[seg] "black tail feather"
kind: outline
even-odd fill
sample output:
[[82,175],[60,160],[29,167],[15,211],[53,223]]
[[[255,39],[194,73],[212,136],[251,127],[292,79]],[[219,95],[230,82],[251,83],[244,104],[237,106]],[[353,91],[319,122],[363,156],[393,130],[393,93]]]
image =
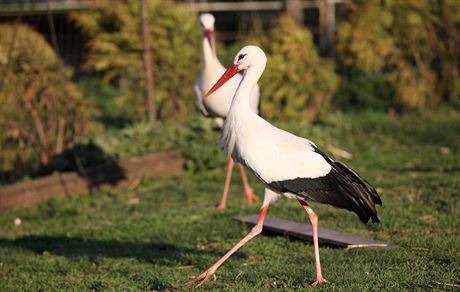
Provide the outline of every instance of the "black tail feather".
[[353,199],[351,201],[355,203],[352,210],[357,214],[364,223],[369,222],[367,221],[372,218],[372,222],[379,222],[379,220],[375,206],[377,204],[382,206],[382,202],[377,192],[367,181],[362,178],[355,172],[344,164],[339,161],[334,161],[332,165],[334,169],[335,175],[339,183],[339,186],[346,196]]

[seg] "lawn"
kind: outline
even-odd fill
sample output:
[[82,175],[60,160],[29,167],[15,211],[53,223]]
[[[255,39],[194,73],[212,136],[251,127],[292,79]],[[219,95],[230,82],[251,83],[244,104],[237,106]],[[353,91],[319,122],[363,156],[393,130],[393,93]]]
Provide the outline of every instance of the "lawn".
[[[242,198],[243,190],[237,171],[234,176],[227,211],[216,211],[213,207],[219,200],[226,168],[184,172],[180,177],[164,179],[146,179],[126,189],[106,189],[84,196],[55,200],[28,210],[0,212],[0,286],[2,291],[51,291],[55,290],[78,291],[145,291],[179,287],[184,282],[207,268],[251,229],[247,226],[233,220],[234,216],[258,213],[259,205],[245,205]],[[359,172],[380,190],[384,206],[378,209],[381,223],[364,225],[353,213],[316,204],[311,204],[318,214],[320,226],[398,244],[398,249],[341,249],[320,246],[323,274],[329,283],[313,289],[320,291],[433,290],[460,290],[460,113],[444,112],[437,115],[405,115],[394,119],[382,114],[337,114],[325,117],[318,124],[278,123],[282,127],[312,140],[328,153],[328,144],[353,153],[353,159],[344,161]],[[315,277],[313,246],[299,241],[263,233],[245,246],[218,270],[216,283],[211,280],[199,289],[226,291],[257,291],[273,289],[293,290],[307,289]],[[270,207],[268,215],[308,223],[308,217],[296,201],[282,199]],[[264,189],[254,176],[250,182],[261,196]],[[16,218],[21,218],[21,225],[13,224]]]

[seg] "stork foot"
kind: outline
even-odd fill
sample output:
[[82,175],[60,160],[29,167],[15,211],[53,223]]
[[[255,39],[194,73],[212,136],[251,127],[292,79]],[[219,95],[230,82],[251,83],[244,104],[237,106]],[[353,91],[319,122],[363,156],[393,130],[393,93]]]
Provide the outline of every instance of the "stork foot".
[[[202,273],[193,279],[185,283],[185,284],[182,286],[187,288],[193,285],[197,288],[204,284],[208,280],[210,276],[213,276],[214,281],[216,281],[215,271],[211,269],[208,269],[208,270]],[[196,281],[197,282],[200,282],[199,283],[195,285]]]
[[226,204],[219,203],[215,208],[217,209],[215,210],[222,210],[226,209]]
[[312,286],[318,286],[324,283],[327,283],[326,279],[325,279],[321,276],[322,277],[317,277],[317,280],[310,285]]
[[245,189],[244,200],[249,204],[256,203],[260,202],[260,198],[253,192],[252,188],[249,187]]

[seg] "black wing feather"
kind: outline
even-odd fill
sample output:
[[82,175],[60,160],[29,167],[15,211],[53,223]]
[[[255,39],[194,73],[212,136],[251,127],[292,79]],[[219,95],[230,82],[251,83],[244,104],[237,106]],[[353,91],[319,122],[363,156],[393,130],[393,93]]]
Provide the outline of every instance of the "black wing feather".
[[315,151],[322,155],[332,167],[330,172],[326,176],[315,178],[297,178],[295,179],[268,183],[269,187],[278,192],[288,192],[293,193],[308,200],[331,205],[340,208],[346,209],[357,214],[362,222],[367,223],[371,218],[373,222],[379,222],[377,211],[375,207],[376,203],[381,206],[382,202],[377,192],[367,181],[362,178],[354,171],[339,161],[334,161],[321,152],[315,146]]

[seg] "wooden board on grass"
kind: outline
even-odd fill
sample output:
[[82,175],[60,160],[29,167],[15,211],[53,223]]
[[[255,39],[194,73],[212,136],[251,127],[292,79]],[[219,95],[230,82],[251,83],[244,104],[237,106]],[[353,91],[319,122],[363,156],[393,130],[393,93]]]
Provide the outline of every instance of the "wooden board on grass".
[[[381,241],[369,239],[354,235],[335,231],[320,227],[319,226],[318,233],[319,244],[345,248],[361,248],[365,247],[370,248],[394,248],[398,246],[391,243],[388,243]],[[266,217],[264,224],[264,230],[288,236],[302,240],[312,242],[312,228],[308,221],[302,223],[271,217]],[[247,216],[239,216],[234,218],[237,220],[252,226],[256,225],[258,219],[258,215],[249,215]]]
[[76,172],[65,172],[54,175],[39,178],[24,182],[17,183],[0,187],[0,211],[20,209],[32,206],[36,204],[45,202],[54,197],[76,196],[77,195],[94,191],[106,185],[119,186],[129,186],[142,178],[155,177],[169,177],[178,175],[182,172],[184,165],[184,159],[180,154],[170,151],[163,151],[161,152],[149,154],[142,157],[126,159],[109,164],[93,167],[86,169],[84,173]]

